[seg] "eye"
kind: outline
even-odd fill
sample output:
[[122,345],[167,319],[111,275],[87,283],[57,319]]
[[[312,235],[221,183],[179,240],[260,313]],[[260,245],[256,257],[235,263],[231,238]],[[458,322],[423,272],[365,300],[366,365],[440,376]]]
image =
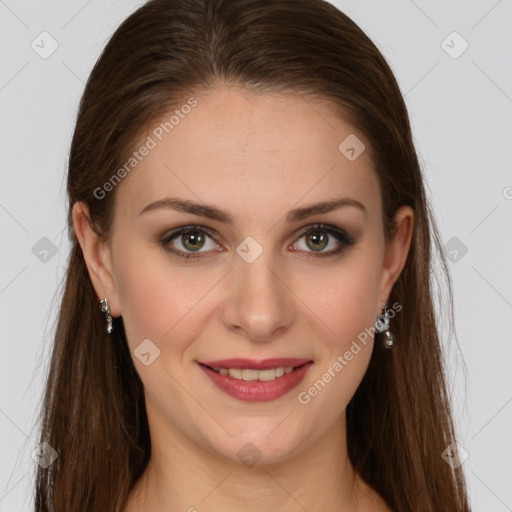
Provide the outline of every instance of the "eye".
[[[165,250],[175,256],[186,260],[200,258],[199,254],[193,253],[208,252],[212,250],[216,250],[220,252],[219,245],[215,243],[213,231],[208,228],[200,226],[183,226],[172,231],[158,241]],[[354,245],[355,241],[345,231],[334,226],[323,224],[318,224],[311,227],[299,237],[299,241],[304,238],[305,249],[300,248],[300,252],[304,252],[304,257],[308,258],[327,257],[336,255],[340,253],[347,247]],[[296,252],[297,248],[298,242],[294,243],[292,251]],[[326,248],[334,244],[335,248],[325,252]],[[209,238],[211,240],[209,248],[207,242]],[[308,248],[313,250],[308,252]],[[200,250],[205,248],[206,244],[206,250]]]
[[[304,238],[304,244],[306,247],[306,251],[304,255],[306,258],[327,257],[334,256],[341,253],[347,247],[353,246],[355,243],[354,239],[348,235],[345,231],[334,226],[322,224],[318,224],[313,226],[303,233],[299,239]],[[335,246],[329,251],[323,251],[330,246]],[[312,253],[307,251],[308,248],[312,248]],[[297,242],[294,247],[298,245]]]
[[[204,247],[206,238],[209,238],[213,241],[213,232],[207,228],[196,226],[184,226],[174,230],[163,239],[160,242],[166,251],[173,253],[175,256],[187,259],[190,259],[200,257],[188,252],[208,252],[199,250]],[[218,246],[214,243],[212,243],[208,249],[213,250]],[[181,247],[177,247],[171,243],[176,240]]]

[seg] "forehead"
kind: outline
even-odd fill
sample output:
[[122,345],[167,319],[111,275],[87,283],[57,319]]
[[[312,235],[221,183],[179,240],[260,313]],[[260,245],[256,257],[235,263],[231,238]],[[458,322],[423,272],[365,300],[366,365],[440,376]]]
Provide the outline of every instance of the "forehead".
[[[210,204],[229,205],[232,212],[279,211],[275,205],[293,205],[300,201],[310,203],[341,195],[352,196],[362,201],[379,204],[378,184],[368,152],[364,150],[356,159],[347,158],[345,141],[349,140],[349,145],[368,144],[363,135],[344,119],[329,101],[316,99],[292,92],[259,94],[225,85],[193,97],[194,103],[186,100],[161,116],[139,140],[136,149],[143,145],[151,148],[124,180],[116,192],[119,196],[116,201],[128,216],[136,215],[147,203],[169,196],[179,196],[196,201],[202,200]],[[354,147],[359,153],[363,145]]]

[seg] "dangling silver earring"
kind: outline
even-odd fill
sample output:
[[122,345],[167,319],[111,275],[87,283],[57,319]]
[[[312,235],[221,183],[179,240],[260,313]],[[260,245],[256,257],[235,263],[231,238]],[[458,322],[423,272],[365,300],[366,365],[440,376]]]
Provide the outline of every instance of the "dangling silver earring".
[[107,298],[106,298],[99,301],[100,307],[101,307],[101,311],[105,313],[106,321],[106,331],[109,335],[112,332],[113,328],[112,322],[112,318],[109,307]]
[[383,344],[385,348],[390,349],[394,346],[394,338],[390,330],[389,321],[390,321],[388,312],[387,311],[387,299],[384,306],[384,312],[378,316],[375,323],[375,327],[378,332],[383,333]]

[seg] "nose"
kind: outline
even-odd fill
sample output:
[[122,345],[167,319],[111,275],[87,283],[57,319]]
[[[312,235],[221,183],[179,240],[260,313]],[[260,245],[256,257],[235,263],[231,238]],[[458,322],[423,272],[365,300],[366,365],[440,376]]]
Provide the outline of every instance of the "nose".
[[282,336],[291,326],[294,316],[294,296],[292,291],[286,283],[286,279],[283,264],[272,257],[271,251],[263,250],[259,257],[249,263],[241,257],[235,257],[234,267],[229,274],[226,284],[226,299],[224,303],[222,314],[222,320],[226,328],[244,335],[252,341],[270,341],[278,336]]

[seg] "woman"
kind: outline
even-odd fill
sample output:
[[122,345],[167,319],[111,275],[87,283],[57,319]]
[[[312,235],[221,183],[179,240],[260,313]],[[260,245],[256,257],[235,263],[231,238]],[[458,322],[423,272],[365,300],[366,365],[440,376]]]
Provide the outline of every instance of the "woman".
[[431,243],[440,250],[436,227],[429,209],[404,101],[392,72],[377,48],[351,20],[330,4],[319,0],[150,0],[127,19],[113,35],[91,73],[82,98],[70,152],[68,182],[70,235],[73,243],[43,408],[41,439],[58,454],[53,462],[37,468],[36,511],[309,510],[423,512],[470,511],[461,465],[449,463],[455,440],[430,283]]

